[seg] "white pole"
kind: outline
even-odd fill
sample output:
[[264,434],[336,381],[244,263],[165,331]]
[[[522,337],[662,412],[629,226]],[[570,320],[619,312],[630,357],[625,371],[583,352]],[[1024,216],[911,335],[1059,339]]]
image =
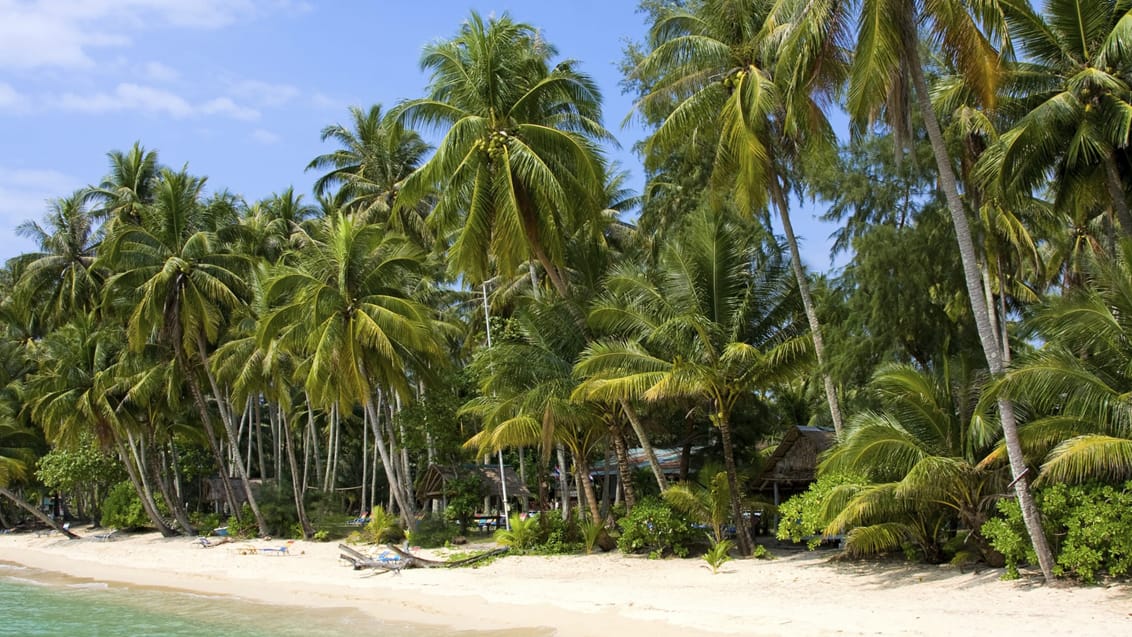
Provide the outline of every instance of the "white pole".
[[[502,451],[501,448],[498,452],[498,458],[505,525],[506,529],[510,531],[509,508]],[[485,327],[488,347],[492,348],[492,342],[490,322],[490,313],[485,281],[482,285],[481,289],[485,315]]]

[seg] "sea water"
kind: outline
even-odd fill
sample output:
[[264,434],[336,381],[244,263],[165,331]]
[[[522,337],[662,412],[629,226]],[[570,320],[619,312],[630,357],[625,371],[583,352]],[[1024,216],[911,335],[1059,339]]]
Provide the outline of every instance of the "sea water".
[[[316,637],[366,634],[387,637],[436,637],[453,634],[453,630],[404,624],[380,622],[354,609],[314,609],[268,605],[222,596],[209,596],[170,590],[131,587],[74,579],[0,562],[0,635],[27,637],[133,637],[150,636],[191,637]],[[460,635],[489,635],[461,630]]]

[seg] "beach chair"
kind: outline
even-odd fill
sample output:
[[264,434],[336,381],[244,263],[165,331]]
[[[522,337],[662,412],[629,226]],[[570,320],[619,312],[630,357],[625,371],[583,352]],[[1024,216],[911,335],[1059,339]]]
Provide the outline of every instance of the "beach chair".
[[285,544],[284,546],[274,547],[266,547],[258,549],[259,554],[263,555],[280,556],[285,556],[289,555],[289,549]]
[[105,542],[111,541],[117,537],[120,531],[116,529],[112,529],[108,533],[96,534],[92,536],[95,540]]

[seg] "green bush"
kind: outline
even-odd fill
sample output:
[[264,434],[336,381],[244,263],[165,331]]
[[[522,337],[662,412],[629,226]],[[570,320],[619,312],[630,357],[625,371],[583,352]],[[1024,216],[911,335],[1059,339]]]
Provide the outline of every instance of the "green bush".
[[697,534],[689,520],[677,512],[662,500],[655,498],[646,498],[637,503],[629,515],[617,522],[622,531],[617,543],[620,550],[625,553],[635,553],[648,552],[650,557],[659,557],[669,554],[686,557],[690,548],[697,540]]
[[[102,505],[102,525],[125,530],[144,528],[150,525],[151,521],[145,512],[143,505],[132,484],[127,481],[118,483],[111,489]],[[160,495],[154,495],[159,508],[159,512],[167,514],[164,510],[164,503]]]
[[[1059,484],[1035,490],[1035,498],[1042,514],[1044,528],[1056,558],[1054,573],[1059,576],[1070,576],[1092,584],[1101,573],[1117,576],[1127,575],[1132,567],[1132,514],[1132,480],[1119,488],[1111,485],[1091,484],[1074,486]],[[981,531],[994,548],[1006,558],[1007,578],[1017,578],[1019,564],[1036,562],[1036,557],[1025,529],[1017,500],[1005,499],[998,502],[999,515],[987,521]]]
[[442,517],[434,516],[428,516],[417,523],[416,529],[407,539],[414,545],[426,548],[435,548],[444,546],[460,533],[456,526],[447,523]]
[[405,539],[405,532],[400,526],[398,516],[386,511],[383,507],[377,505],[371,513],[370,520],[364,528],[361,534],[364,541],[369,543],[382,544],[399,543]]
[[839,485],[852,483],[860,481],[856,477],[843,474],[831,474],[822,476],[804,492],[793,496],[779,506],[780,519],[776,533],[777,540],[799,543],[805,541],[810,550],[816,549],[822,541],[821,535],[826,523],[821,514],[825,499],[832,490]]
[[718,574],[720,567],[725,563],[731,560],[730,551],[734,544],[729,540],[723,540],[716,542],[713,537],[708,536],[712,544],[703,557],[711,569],[713,574]]
[[499,545],[510,547],[513,551],[522,552],[532,549],[539,543],[540,537],[539,523],[537,517],[532,516],[524,519],[519,515],[513,515],[510,519],[510,529],[500,529],[495,532],[494,539]]
[[564,520],[559,511],[551,511],[523,518],[517,515],[510,518],[510,529],[497,530],[493,538],[499,543],[508,546],[519,553],[547,555],[579,553],[583,548],[584,540],[582,530],[573,514]]
[[237,538],[253,538],[258,536],[258,527],[254,516],[249,505],[243,504],[239,520],[235,515],[229,517],[226,522],[229,536]]

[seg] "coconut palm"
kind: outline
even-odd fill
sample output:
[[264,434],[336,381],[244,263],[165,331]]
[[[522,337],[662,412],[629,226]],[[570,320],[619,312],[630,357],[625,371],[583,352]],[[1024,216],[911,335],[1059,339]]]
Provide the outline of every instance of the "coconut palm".
[[[667,114],[645,144],[646,166],[654,169],[699,138],[715,139],[712,180],[717,188],[736,196],[742,211],[756,214],[766,206],[768,194],[780,218],[791,255],[791,262],[809,324],[834,429],[841,431],[842,417],[835,386],[825,367],[826,357],[822,333],[788,209],[789,165],[805,145],[831,152],[832,131],[814,100],[836,80],[841,64],[829,57],[808,69],[794,68],[777,78],[777,51],[781,36],[773,21],[773,3],[756,0],[701,0],[661,10],[650,32],[650,51],[633,73],[650,87],[637,107],[645,112],[663,109]],[[793,80],[808,73],[804,86],[794,86]]]
[[978,464],[998,440],[999,428],[977,408],[985,373],[957,360],[950,360],[938,370],[928,371],[904,364],[890,364],[878,370],[869,386],[882,403],[879,409],[855,415],[845,433],[821,463],[819,473],[862,476],[867,483],[838,485],[827,499],[825,510],[829,520],[825,533],[831,535],[848,532],[846,548],[854,554],[868,554],[899,549],[906,541],[916,544],[930,561],[939,561],[948,528],[955,522],[969,532],[968,540],[986,556],[991,556],[989,546],[979,531],[993,509],[995,498],[1007,484],[1005,472]]
[[589,457],[603,440],[606,427],[601,419],[601,410],[593,402],[571,400],[578,381],[572,374],[573,365],[586,342],[563,300],[532,299],[511,318],[511,326],[516,336],[495,343],[474,360],[469,369],[480,379],[480,395],[467,403],[460,411],[481,417],[485,428],[465,444],[482,452],[495,452],[506,447],[538,446],[542,452],[542,466],[546,466],[556,443],[565,445],[573,456],[581,479],[578,487],[583,492],[593,521],[600,520],[600,512],[590,476]]
[[1132,349],[1126,339],[1132,314],[1132,242],[1124,241],[1115,260],[1100,255],[1086,262],[1087,284],[1063,297],[1050,299],[1030,322],[1046,346],[1021,360],[1002,382],[1000,390],[1023,405],[1032,417],[1022,429],[1022,441],[1032,461],[1042,463],[1038,481],[1075,483],[1091,480],[1120,481],[1132,478],[1132,421],[1129,417],[1129,398],[1132,387]]
[[143,208],[153,202],[161,169],[156,151],[148,151],[136,141],[128,152],[112,151],[107,155],[110,161],[110,173],[106,176],[98,187],[91,190],[88,196],[98,203],[98,216],[106,220],[111,227],[118,223],[130,222],[137,223],[141,220]]
[[41,522],[59,531],[71,539],[79,539],[79,536],[72,532],[59,521],[49,517],[36,507],[11,489],[12,485],[26,478],[35,461],[35,454],[30,444],[34,437],[30,431],[19,426],[14,415],[6,404],[0,403],[0,495],[6,498],[35,517]]
[[721,435],[730,496],[731,515],[738,529],[739,549],[748,555],[754,547],[741,513],[741,490],[730,415],[740,399],[796,377],[812,362],[812,351],[793,320],[796,301],[785,266],[756,241],[750,228],[739,225],[723,213],[707,210],[696,216],[679,240],[670,242],[660,254],[659,271],[655,277],[623,271],[609,277],[610,295],[597,300],[589,316],[590,322],[618,338],[596,342],[585,349],[575,371],[586,380],[576,393],[591,400],[609,400],[624,396],[651,401],[685,398],[702,401]]
[[499,272],[510,273],[532,258],[538,261],[560,295],[567,296],[563,238],[599,213],[605,166],[597,143],[611,138],[600,123],[600,94],[593,80],[568,59],[550,66],[556,52],[532,26],[512,20],[507,14],[486,20],[474,11],[453,39],[426,46],[420,65],[431,74],[427,97],[410,101],[399,107],[399,113],[408,124],[440,130],[444,136],[432,158],[405,181],[398,203],[407,207],[436,192],[437,204],[428,222],[441,233],[457,229],[449,255],[451,269],[477,284],[488,279],[491,259]]
[[359,212],[368,221],[385,223],[423,242],[430,236],[424,222],[425,211],[422,205],[394,207],[401,182],[419,167],[424,157],[431,149],[418,133],[404,126],[398,117],[383,110],[379,103],[366,110],[356,107],[350,107],[351,126],[336,124],[325,127],[321,134],[322,141],[332,140],[341,146],[337,150],[315,157],[307,166],[307,170],[329,170],[316,180],[314,189],[317,196],[328,196],[336,187],[344,209]]
[[730,492],[726,472],[718,472],[710,477],[709,484],[705,487],[684,483],[673,486],[662,492],[663,499],[674,508],[688,515],[694,520],[711,526],[714,542],[718,543],[724,541],[724,528],[730,512]]
[[271,311],[260,324],[258,339],[262,348],[278,337],[282,346],[307,360],[303,385],[317,404],[324,407],[361,405],[369,416],[391,491],[408,526],[415,523],[413,497],[407,485],[398,480],[376,409],[375,393],[378,389],[390,391],[408,400],[411,396],[410,373],[422,373],[441,351],[430,310],[410,295],[419,277],[423,254],[402,237],[344,214],[324,217],[310,232],[301,231],[304,248],[296,256],[295,266],[281,266],[266,284],[266,301]]
[[85,191],[77,191],[68,197],[51,201],[44,226],[29,220],[17,226],[16,234],[35,240],[41,252],[23,254],[18,258],[23,262],[20,277],[13,291],[15,302],[34,307],[54,324],[61,324],[72,316],[85,313],[96,306],[106,273],[94,267],[95,251],[99,237],[94,226],[94,220],[84,206]]
[[[784,17],[793,27],[784,42],[781,57],[801,69],[811,68],[822,59],[841,60],[840,43],[856,42],[849,76],[847,108],[857,128],[864,129],[882,112],[894,130],[906,135],[910,120],[907,112],[913,96],[932,148],[939,175],[939,184],[950,214],[963,266],[968,299],[989,370],[995,378],[1005,372],[1003,346],[988,307],[977,252],[946,139],[932,101],[921,53],[921,31],[942,53],[979,98],[980,105],[993,109],[1001,73],[1000,54],[985,33],[1005,35],[1000,0],[989,2],[940,2],[932,0],[866,0],[844,3],[814,2],[785,3]],[[1013,405],[1005,399],[998,406],[1018,500],[1045,579],[1052,582],[1053,561],[1025,475],[1026,470]],[[999,45],[1010,48],[1008,40]]]
[[[235,220],[229,198],[222,194],[207,203],[202,200],[203,179],[165,169],[155,190],[154,203],[141,209],[140,223],[123,222],[114,227],[106,243],[105,262],[117,272],[107,282],[105,298],[107,304],[124,304],[130,312],[126,331],[131,351],[139,351],[152,340],[169,347],[174,362],[182,371],[221,471],[226,465],[217,442],[211,415],[198,375],[208,382],[230,445],[238,448],[237,436],[227,402],[209,367],[209,348],[219,340],[226,314],[246,303],[248,264],[243,256],[226,252],[216,234],[217,227]],[[244,464],[238,453],[231,457],[261,534],[268,535],[268,528],[253,494]],[[229,505],[240,515],[230,492]],[[221,482],[230,491],[226,477]]]

